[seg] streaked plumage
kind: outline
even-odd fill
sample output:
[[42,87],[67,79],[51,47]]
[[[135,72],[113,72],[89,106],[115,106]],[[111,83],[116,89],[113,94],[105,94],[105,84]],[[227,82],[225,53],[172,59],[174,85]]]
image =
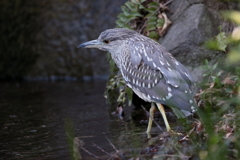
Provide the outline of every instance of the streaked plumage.
[[80,47],[95,48],[110,52],[113,59],[119,68],[127,85],[141,98],[146,101],[164,104],[170,106],[178,117],[183,117],[191,115],[192,113],[196,111],[197,106],[194,100],[192,92],[192,79],[187,69],[158,43],[151,39],[131,30],[117,28],[119,29],[109,29],[101,33],[98,39],[90,42],[83,43]]

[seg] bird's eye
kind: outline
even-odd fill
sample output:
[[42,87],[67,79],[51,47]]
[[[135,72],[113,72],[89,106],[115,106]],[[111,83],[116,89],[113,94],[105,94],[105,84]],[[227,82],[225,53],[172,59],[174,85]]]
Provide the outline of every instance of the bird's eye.
[[111,43],[110,42],[110,40],[104,40],[103,42],[107,44]]

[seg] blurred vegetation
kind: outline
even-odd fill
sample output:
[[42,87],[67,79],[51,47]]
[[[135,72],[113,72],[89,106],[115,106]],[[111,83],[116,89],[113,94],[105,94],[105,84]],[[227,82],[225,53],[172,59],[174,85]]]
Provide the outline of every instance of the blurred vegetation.
[[[200,141],[201,146],[205,146],[199,150],[199,156],[203,158],[200,159],[239,159],[240,157],[239,152],[240,150],[238,141],[240,140],[240,135],[238,129],[240,122],[239,116],[240,116],[239,108],[240,106],[239,95],[240,73],[240,67],[234,67],[226,66],[222,64],[221,66],[217,64],[213,65],[209,65],[206,60],[205,72],[204,76],[205,80],[202,82],[202,86],[200,91],[197,95],[199,102],[198,104],[200,108],[198,112],[199,116],[200,124],[203,127],[195,132],[201,132],[203,136],[204,141]],[[199,140],[194,142],[199,144]]]
[[[132,29],[144,35],[157,41],[166,31],[171,23],[166,14],[165,13],[168,9],[166,5],[172,1],[164,3],[164,0],[160,1],[154,0],[128,0],[125,4],[121,6],[122,13],[119,14],[116,23],[118,28],[125,28]],[[119,70],[111,58],[109,53],[108,58],[110,64],[111,74],[107,84],[106,90],[104,95],[108,102],[112,104],[116,102],[121,105],[125,105],[127,99],[130,106],[132,102],[132,97],[133,93],[131,89],[129,89],[122,78],[121,74],[118,73]]]
[[199,155],[202,159],[212,160],[214,159],[218,160],[231,159],[240,159],[240,146],[239,142],[240,138],[240,133],[238,128],[240,127],[240,28],[239,30],[240,22],[240,11],[226,11],[222,13],[225,18],[233,22],[236,26],[232,33],[228,35],[223,32],[219,33],[214,39],[209,41],[206,46],[216,50],[225,51],[227,54],[227,58],[218,64],[210,65],[206,60],[205,65],[205,71],[206,71],[204,75],[205,79],[202,84],[202,87],[200,91],[197,95],[199,102],[200,109],[199,112],[200,120],[204,129],[201,131],[203,134],[206,141],[201,142],[204,147],[200,150]]
[[36,60],[38,56],[37,51],[37,47],[36,36],[38,32],[42,27],[41,16],[41,12],[44,11],[44,7],[48,5],[46,0],[40,1],[11,0],[5,0],[0,1],[0,23],[1,21],[0,30],[1,35],[0,38],[0,45],[1,43],[0,52],[0,78],[7,78],[16,79],[20,78],[28,72],[30,71],[32,66]]

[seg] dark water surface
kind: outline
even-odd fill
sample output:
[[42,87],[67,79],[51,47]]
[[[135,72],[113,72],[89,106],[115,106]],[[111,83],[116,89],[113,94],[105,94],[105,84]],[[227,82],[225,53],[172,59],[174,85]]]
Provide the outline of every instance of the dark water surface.
[[[79,137],[84,143],[84,147],[93,153],[99,156],[107,155],[92,147],[93,142],[99,146],[109,152],[115,152],[105,137],[103,131],[107,136],[118,149],[129,149],[129,152],[138,154],[143,142],[142,137],[142,133],[146,128],[135,127],[131,122],[126,126],[122,126],[117,117],[110,116],[111,110],[103,97],[106,81],[101,82],[37,82],[7,83],[0,83],[0,159],[71,159],[71,154],[72,146],[68,144],[68,138],[72,139],[71,134],[75,137]],[[93,159],[82,150],[80,152],[84,159]]]

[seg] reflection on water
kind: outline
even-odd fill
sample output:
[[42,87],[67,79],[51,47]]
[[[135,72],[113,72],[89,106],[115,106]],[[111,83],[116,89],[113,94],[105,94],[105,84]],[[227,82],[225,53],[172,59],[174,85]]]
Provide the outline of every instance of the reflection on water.
[[[103,134],[103,131],[108,137],[117,147],[132,150],[136,149],[136,153],[139,153],[139,149],[141,140],[140,129],[135,130],[134,124],[129,123],[128,126],[122,126],[116,117],[110,117],[109,107],[106,103],[103,94],[106,82],[40,82],[33,82],[29,83],[0,83],[0,128],[0,156],[4,159],[70,159],[71,156],[69,150],[66,133],[66,122],[73,124],[73,136],[78,137],[85,143],[83,146],[96,155],[104,155],[91,145],[94,143],[109,152],[114,151]],[[84,159],[93,159],[87,154],[81,151]],[[134,136],[128,136],[129,134]]]

